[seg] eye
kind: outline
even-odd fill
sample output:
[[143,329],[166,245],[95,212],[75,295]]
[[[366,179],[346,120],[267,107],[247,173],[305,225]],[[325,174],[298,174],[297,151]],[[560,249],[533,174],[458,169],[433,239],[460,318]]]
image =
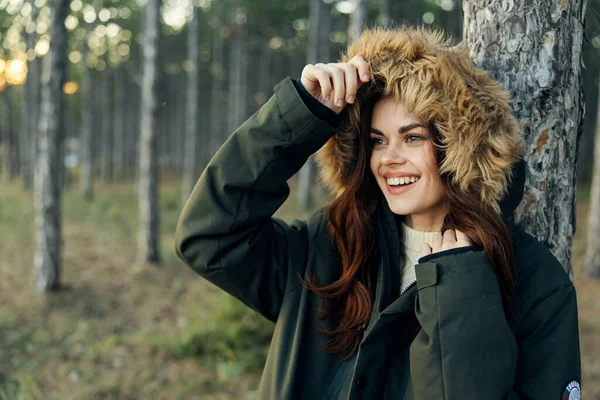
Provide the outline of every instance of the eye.
[[379,145],[383,145],[387,143],[383,138],[377,137],[371,137],[370,139],[373,146]]
[[425,137],[420,135],[408,134],[405,137],[405,142],[407,143],[411,143],[415,141],[420,141],[425,139]]

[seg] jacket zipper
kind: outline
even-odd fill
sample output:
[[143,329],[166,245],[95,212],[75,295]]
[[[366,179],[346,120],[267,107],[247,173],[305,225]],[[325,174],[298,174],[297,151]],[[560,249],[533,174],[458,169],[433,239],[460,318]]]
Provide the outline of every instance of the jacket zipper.
[[416,280],[415,280],[411,282],[405,289],[401,291],[400,296],[401,296],[414,286],[417,282]]

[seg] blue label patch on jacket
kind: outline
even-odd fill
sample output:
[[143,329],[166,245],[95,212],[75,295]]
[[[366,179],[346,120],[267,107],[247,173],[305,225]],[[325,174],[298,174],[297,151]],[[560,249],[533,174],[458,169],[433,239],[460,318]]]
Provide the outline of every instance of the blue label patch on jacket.
[[571,381],[567,386],[563,394],[562,399],[563,400],[581,400],[581,390],[580,383],[577,381]]

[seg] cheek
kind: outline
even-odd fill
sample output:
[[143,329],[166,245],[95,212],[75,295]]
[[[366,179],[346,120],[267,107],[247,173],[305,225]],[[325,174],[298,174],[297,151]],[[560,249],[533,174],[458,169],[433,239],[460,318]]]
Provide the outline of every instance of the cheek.
[[378,157],[377,157],[375,152],[372,152],[370,158],[370,169],[373,175],[373,176],[377,178],[377,172],[379,168]]

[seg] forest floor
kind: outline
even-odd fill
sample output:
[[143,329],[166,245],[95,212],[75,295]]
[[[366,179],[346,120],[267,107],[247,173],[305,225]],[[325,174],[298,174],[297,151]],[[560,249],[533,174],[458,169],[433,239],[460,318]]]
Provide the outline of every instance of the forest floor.
[[[265,345],[246,358],[226,345],[250,336],[250,340],[272,328],[272,324],[235,304],[214,287],[198,277],[176,257],[173,247],[173,232],[181,208],[178,182],[163,182],[161,192],[162,231],[161,248],[164,262],[156,266],[136,264],[137,199],[134,184],[97,185],[95,200],[84,202],[76,189],[66,190],[63,203],[63,291],[37,296],[33,291],[34,218],[31,196],[22,190],[19,184],[2,184],[0,199],[0,400],[59,399],[253,399],[260,377],[260,366],[264,361]],[[574,249],[575,284],[578,290],[584,394],[589,400],[600,397],[600,282],[585,277],[580,270],[586,226],[587,193],[579,195],[578,218],[579,223]],[[306,217],[308,213],[296,213],[293,195],[277,214],[287,220]],[[225,322],[215,320],[215,316],[224,315]],[[210,349],[205,343],[214,341]]]

